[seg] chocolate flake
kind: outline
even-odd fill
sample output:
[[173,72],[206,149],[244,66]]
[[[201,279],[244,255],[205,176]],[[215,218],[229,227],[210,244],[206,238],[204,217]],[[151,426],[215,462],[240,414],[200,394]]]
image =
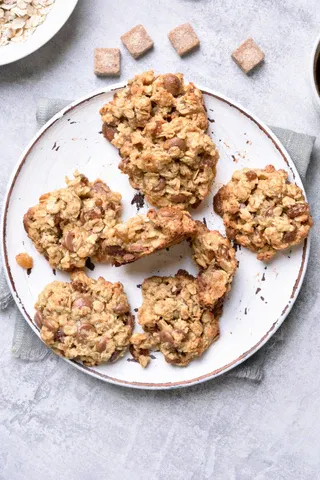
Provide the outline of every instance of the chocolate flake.
[[69,123],[71,124],[70,125],[78,123],[79,122],[73,121]]
[[95,265],[92,263],[90,258],[89,257],[86,261],[85,265],[89,270],[93,271],[95,269]]
[[142,288],[142,284],[137,284],[137,288],[141,289]]
[[56,269],[52,269],[53,274],[56,275]]
[[265,273],[263,273],[261,281],[265,281]]
[[264,297],[262,296],[260,296],[261,300],[264,301],[265,301]]
[[258,287],[256,290],[255,294],[257,295],[261,290],[262,289]]
[[215,123],[215,120],[213,119],[208,118],[208,121],[212,123]]
[[58,151],[60,148],[60,146],[57,146],[55,150],[56,151]]
[[134,311],[137,312],[138,312],[138,308],[134,308]]
[[232,158],[234,162],[237,162],[237,160],[235,156],[236,155],[231,155]]
[[244,314],[247,315],[247,306],[244,311]]
[[28,268],[30,269],[27,269],[27,275],[29,276],[31,274],[32,270],[32,268]]
[[205,217],[203,217],[203,222],[206,227],[207,227],[207,222]]
[[56,147],[57,145],[57,143],[56,142],[55,142],[52,148],[53,151]]
[[151,359],[155,359],[157,358],[153,355],[151,354],[149,355]]
[[144,195],[139,192],[140,193],[135,194],[131,202],[131,205],[136,205],[137,211],[144,207]]

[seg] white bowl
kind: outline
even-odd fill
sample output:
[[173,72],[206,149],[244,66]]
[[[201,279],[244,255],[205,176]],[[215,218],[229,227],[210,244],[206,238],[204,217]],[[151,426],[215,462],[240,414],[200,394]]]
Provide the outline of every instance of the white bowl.
[[62,27],[66,22],[72,13],[78,1],[79,0],[55,0],[53,6],[44,22],[35,30],[34,34],[23,43],[11,43],[8,45],[0,47],[0,66],[8,64],[23,58],[37,50],[50,40]]
[[[315,43],[312,51],[310,67],[309,74],[311,90],[312,90],[312,97],[315,107],[320,114],[320,93],[317,88],[316,83],[316,75],[315,77],[316,69],[316,65],[318,58],[320,55],[320,34]],[[320,84],[319,87],[320,89]]]

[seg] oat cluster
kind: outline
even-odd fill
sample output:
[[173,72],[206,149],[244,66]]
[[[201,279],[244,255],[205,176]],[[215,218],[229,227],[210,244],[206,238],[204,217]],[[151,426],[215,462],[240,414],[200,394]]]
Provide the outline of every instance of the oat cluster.
[[39,25],[43,23],[55,0],[2,0],[0,3],[0,46],[5,46],[12,42],[15,43],[21,43],[28,39],[34,32]]

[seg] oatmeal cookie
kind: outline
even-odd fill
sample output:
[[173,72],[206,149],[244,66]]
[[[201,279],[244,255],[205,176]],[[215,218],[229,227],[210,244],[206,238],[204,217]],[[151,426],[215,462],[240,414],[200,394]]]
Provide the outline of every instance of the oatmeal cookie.
[[306,238],[312,225],[312,220],[308,203],[306,203],[302,190],[296,185],[288,181],[288,173],[283,170],[276,170],[271,164],[263,169],[244,169],[234,172],[231,181],[220,189],[214,199],[214,210],[223,218],[228,238],[256,253],[259,260],[268,261],[279,251],[300,243]]
[[202,93],[191,83],[185,84],[182,74],[170,74],[155,76],[153,71],[148,71],[137,76],[128,82],[128,86],[115,94],[113,100],[101,108],[100,113],[102,118],[104,135],[119,151],[122,160],[119,165],[120,170],[128,175],[132,186],[144,193],[148,202],[157,207],[176,206],[180,208],[196,207],[208,194],[216,173],[216,166],[219,156],[215,146],[207,132],[208,122]]
[[235,258],[235,252],[229,241],[216,231],[211,231],[198,221],[197,228],[192,240],[194,259],[201,269],[199,274],[196,278],[184,271],[180,271],[173,277],[152,277],[145,280],[142,285],[143,303],[138,313],[139,322],[145,333],[139,333],[132,336],[130,350],[133,356],[144,368],[150,360],[149,349],[157,349],[162,352],[167,362],[181,366],[186,366],[194,359],[202,354],[219,337],[219,318],[222,313],[223,301],[230,288],[237,266]]
[[186,366],[195,358],[201,355],[219,336],[219,328],[218,317],[211,311],[202,305],[199,298],[199,287],[196,278],[183,271],[179,271],[175,277],[152,277],[144,281],[142,286],[143,304],[139,311],[139,322],[146,333],[132,335],[130,350],[134,358],[136,358],[142,366],[147,366],[149,359],[149,349],[159,349],[168,363],[180,366]]
[[97,365],[102,362],[113,362],[124,355],[128,347],[134,324],[133,317],[130,313],[130,308],[122,284],[118,282],[113,284],[100,277],[96,280],[87,277],[84,272],[73,272],[71,276],[71,283],[55,281],[47,285],[39,297],[35,306],[36,310],[35,321],[40,330],[42,340],[57,353],[69,359],[78,360],[89,366]]
[[44,255],[52,267],[67,271],[84,267],[88,257],[93,256],[97,250],[100,237],[104,232],[118,223],[122,208],[120,194],[112,192],[108,186],[100,180],[90,183],[85,176],[76,172],[73,180],[66,179],[67,187],[42,195],[39,204],[30,208],[24,217],[23,221],[26,232],[40,253]]
[[95,259],[100,262],[111,262],[117,266],[133,262],[143,257],[162,249],[179,243],[194,233],[196,228],[196,223],[192,219],[189,213],[176,208],[167,207],[156,210],[152,209],[148,211],[147,215],[139,214],[123,223],[120,223],[109,229],[103,234],[101,244]]

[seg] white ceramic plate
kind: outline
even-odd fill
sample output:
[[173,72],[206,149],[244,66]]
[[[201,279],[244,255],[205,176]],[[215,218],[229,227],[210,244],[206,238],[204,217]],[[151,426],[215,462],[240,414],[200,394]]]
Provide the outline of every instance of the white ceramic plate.
[[8,45],[0,47],[0,66],[8,64],[23,58],[37,50],[50,40],[62,27],[65,24],[72,13],[79,0],[56,0],[52,7],[45,20],[25,42],[21,43],[11,43]]
[[[126,175],[121,174],[117,167],[119,160],[117,150],[101,136],[101,123],[98,111],[103,104],[111,99],[119,84],[75,102],[58,114],[37,134],[21,157],[10,183],[5,203],[3,221],[3,251],[9,284],[15,299],[26,320],[38,335],[38,331],[33,322],[34,306],[37,296],[46,284],[56,279],[68,281],[68,274],[57,272],[55,277],[47,262],[35,249],[23,229],[22,218],[28,207],[36,204],[41,194],[64,186],[64,175],[71,176],[76,168],[93,180],[99,176],[114,190],[122,193],[124,207],[123,220],[137,214],[136,206],[131,204],[135,192],[130,186]],[[220,320],[221,336],[202,357],[185,368],[181,368],[167,364],[160,353],[156,353],[148,368],[142,369],[139,364],[130,361],[130,355],[112,365],[104,365],[89,368],[75,362],[70,363],[88,374],[106,381],[131,387],[156,389],[186,386],[210,379],[240,364],[260,348],[274,333],[281,324],[290,310],[298,294],[303,280],[309,253],[309,242],[279,255],[268,266],[257,260],[254,254],[242,248],[237,251],[239,266],[230,295],[224,306],[224,312]],[[210,132],[220,151],[217,176],[212,194],[192,215],[197,219],[206,219],[208,227],[225,231],[221,220],[212,210],[212,196],[221,185],[229,180],[234,170],[244,167],[261,168],[270,163],[289,172],[291,178],[302,188],[301,180],[288,154],[270,130],[257,119],[230,100],[207,89],[203,89],[210,122]],[[147,276],[175,274],[178,269],[183,268],[194,274],[197,270],[191,259],[189,246],[185,243],[123,267],[118,268],[106,265],[96,265],[94,272],[87,272],[95,278],[101,275],[111,281],[119,280],[123,283],[133,311],[142,304],[140,285]],[[34,259],[34,267],[30,276],[16,264],[15,255],[26,250]]]

